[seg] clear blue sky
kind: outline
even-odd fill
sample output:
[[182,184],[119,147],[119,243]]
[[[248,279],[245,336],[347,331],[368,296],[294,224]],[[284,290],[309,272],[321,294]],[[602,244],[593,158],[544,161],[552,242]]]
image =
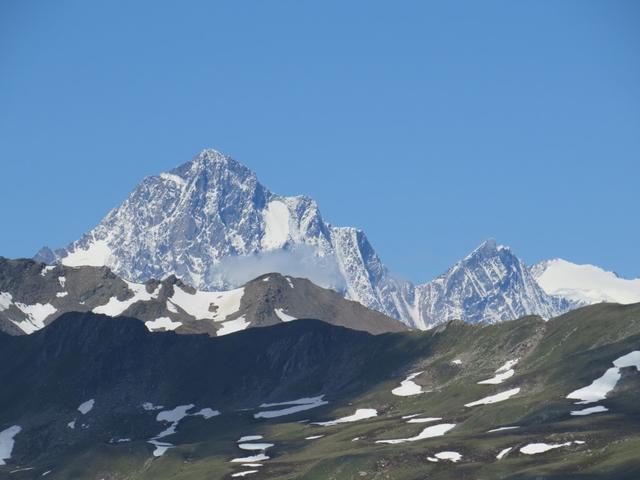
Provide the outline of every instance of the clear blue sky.
[[551,256],[598,264],[627,276],[640,276],[640,2],[636,1],[348,1],[54,1],[6,0],[0,2],[0,158],[2,163],[0,197],[0,256],[32,256],[42,245],[63,246],[93,226],[145,176],[166,170],[187,160],[204,147],[214,147],[247,164],[271,190],[283,194],[306,194],[316,198],[326,219],[335,224],[361,227],[391,270],[415,281],[431,280],[489,236],[511,246],[528,264]]

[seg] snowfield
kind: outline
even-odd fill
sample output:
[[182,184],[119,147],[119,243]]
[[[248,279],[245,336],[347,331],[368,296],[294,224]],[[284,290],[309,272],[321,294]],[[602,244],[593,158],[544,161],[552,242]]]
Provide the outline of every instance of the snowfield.
[[303,398],[295,400],[276,403],[264,403],[258,408],[269,408],[279,406],[292,405],[286,408],[274,410],[261,411],[254,414],[254,418],[274,418],[291,414],[319,407],[328,403],[327,401],[323,400],[324,395],[308,398]]
[[409,375],[406,379],[401,382],[400,386],[392,390],[391,394],[398,396],[411,396],[420,394],[424,393],[421,386],[412,381],[413,379],[423,373],[422,371]]
[[399,444],[408,442],[412,442],[420,440],[444,435],[445,434],[456,426],[456,424],[438,424],[426,428],[416,436],[407,438],[392,439],[386,440],[378,440],[374,443],[387,444]]
[[314,422],[313,425],[327,426],[331,426],[343,423],[349,423],[375,417],[379,414],[376,409],[368,408],[364,408],[362,409],[357,409],[353,415],[342,417],[334,420],[322,422]]
[[0,465],[5,465],[6,461],[10,459],[15,443],[15,436],[23,429],[19,426],[15,425],[4,430],[0,432]]
[[520,392],[520,388],[515,388],[510,390],[494,395],[483,398],[477,401],[472,402],[464,405],[466,407],[474,407],[472,406],[491,404],[507,400]]

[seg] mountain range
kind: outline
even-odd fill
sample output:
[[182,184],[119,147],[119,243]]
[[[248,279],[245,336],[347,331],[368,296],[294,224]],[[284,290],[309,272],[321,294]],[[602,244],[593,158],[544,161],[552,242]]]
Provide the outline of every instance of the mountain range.
[[[174,170],[145,178],[121,205],[112,210],[96,227],[65,248],[52,250],[45,247],[34,257],[41,262],[71,266],[106,266],[127,281],[141,283],[174,275],[183,282],[203,291],[235,289],[259,275],[274,271],[308,279],[320,285],[337,291],[346,298],[401,321],[411,328],[427,329],[452,319],[491,323],[532,315],[551,318],[578,306],[606,300],[627,303],[640,300],[640,280],[625,281],[595,267],[574,265],[563,261],[542,262],[530,269],[508,248],[489,240],[433,281],[418,286],[394,276],[382,262],[363,231],[350,227],[336,227],[325,221],[316,202],[305,196],[286,197],[273,193],[260,183],[253,172],[237,161],[212,149],[207,149]],[[589,267],[604,273],[587,278],[565,272]]]

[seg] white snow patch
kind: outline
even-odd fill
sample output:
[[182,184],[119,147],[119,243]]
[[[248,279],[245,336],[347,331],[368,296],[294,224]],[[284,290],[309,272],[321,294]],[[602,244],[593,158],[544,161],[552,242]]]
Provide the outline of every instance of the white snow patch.
[[202,409],[190,415],[195,416],[200,416],[204,418],[205,419],[209,419],[220,415],[220,411],[211,409],[207,407]]
[[450,362],[456,365],[461,365],[462,363],[463,362],[459,359],[455,359]]
[[8,309],[13,304],[12,299],[12,294],[8,292],[0,292],[0,311],[3,311]]
[[578,404],[593,403],[606,398],[607,394],[613,390],[621,377],[620,368],[635,367],[637,371],[640,371],[640,351],[633,351],[620,357],[613,361],[614,367],[610,368],[600,377],[587,386],[569,393],[566,398],[582,400]]
[[417,395],[423,393],[422,387],[414,382],[413,381],[414,378],[420,375],[424,371],[420,371],[409,375],[406,379],[401,382],[400,386],[393,389],[391,393],[397,396],[410,396]]
[[240,443],[239,445],[238,443],[238,448],[245,450],[253,451],[256,450],[263,451],[274,446],[274,444],[270,443]]
[[232,474],[231,477],[243,477],[248,475],[253,474],[258,472],[258,470],[247,470],[243,471],[235,473]]
[[150,402],[146,402],[142,404],[142,408],[147,411],[158,410],[160,410],[164,408],[161,404],[157,406]]
[[44,320],[57,311],[55,307],[49,303],[44,304],[38,303],[32,305],[28,305],[17,302],[13,304],[24,313],[28,317],[21,321],[11,321],[23,330],[26,334],[30,334],[40,329],[44,328]]
[[374,443],[393,444],[399,444],[407,442],[411,442],[434,437],[441,436],[445,434],[456,426],[456,424],[438,424],[426,428],[421,432],[417,435],[413,437],[396,439],[383,440],[379,440]]
[[270,457],[263,453],[262,453],[255,455],[246,457],[236,458],[232,459],[231,462],[237,463],[258,462],[268,460]]
[[10,459],[15,443],[15,436],[23,430],[19,425],[15,425],[0,432],[0,465],[5,465],[6,461]]
[[56,297],[61,298],[66,297],[68,294],[69,293],[65,291],[63,292],[58,292],[56,293]]
[[216,336],[222,336],[244,330],[250,325],[250,322],[246,321],[243,315],[236,319],[227,321],[221,323],[221,327],[216,332]]
[[444,451],[435,454],[435,457],[442,460],[448,460],[455,463],[462,459],[462,455],[460,453],[453,451]]
[[491,404],[503,401],[508,399],[512,397],[520,392],[520,388],[515,388],[498,394],[482,398],[483,399],[466,404],[465,403],[465,407],[474,407],[472,406]]
[[514,447],[509,447],[502,450],[496,455],[496,459],[499,460],[500,460],[506,456],[513,448]]
[[75,429],[76,420],[75,419],[72,421],[67,423],[67,427],[71,429]]
[[166,301],[166,306],[167,310],[173,313],[178,313],[178,309],[177,309],[176,305],[169,300]]
[[138,302],[144,302],[149,301],[158,297],[161,287],[159,284],[154,292],[149,293],[146,288],[146,284],[139,284],[127,281],[126,281],[129,291],[134,294],[131,298],[124,300],[120,300],[116,297],[111,297],[106,304],[93,308],[93,313],[104,314],[110,316],[116,316],[120,315],[128,309],[129,307]]
[[77,409],[80,413],[84,415],[86,414],[93,409],[95,402],[94,398],[86,401],[79,405]]
[[238,441],[238,443],[250,441],[253,441],[262,439],[264,437],[261,435],[252,435],[248,436],[245,436],[241,437]]
[[550,450],[572,445],[573,442],[569,441],[564,443],[558,444],[536,443],[532,443],[520,448],[520,452],[529,455],[537,454],[546,452]]
[[60,261],[63,265],[75,267],[78,266],[104,266],[108,265],[112,252],[110,248],[105,240],[98,240],[91,243],[87,249],[76,248]]
[[313,440],[321,438],[325,436],[326,435],[312,435],[314,436],[305,437],[305,440]]
[[280,248],[285,244],[289,237],[289,233],[290,229],[289,225],[290,217],[289,210],[286,204],[280,201],[274,200],[269,203],[263,213],[264,229],[264,234],[261,241],[262,247],[266,250],[271,250]]
[[58,279],[58,281],[62,289],[63,288],[64,290],[66,282],[66,277],[64,276],[59,276]]
[[172,321],[170,317],[159,317],[159,318],[145,322],[145,325],[149,331],[155,331],[159,330],[170,331],[174,330],[183,324],[179,321]]
[[172,182],[177,185],[181,189],[187,185],[187,184],[186,180],[179,176],[175,174],[167,173],[162,173],[158,176],[165,180]]
[[407,419],[416,417],[421,415],[420,413],[417,413],[413,414],[407,415],[400,417],[403,419]]
[[331,426],[343,423],[349,423],[358,421],[370,418],[375,417],[379,414],[376,409],[368,408],[362,409],[357,409],[353,415],[343,417],[330,421],[321,422],[317,422],[313,423],[314,425],[327,426]]
[[506,427],[501,427],[489,430],[487,433],[491,433],[496,432],[509,430],[521,428],[518,426],[504,426]]
[[40,273],[40,275],[44,277],[45,275],[46,277],[47,273],[55,269],[55,265],[45,265],[42,269]]
[[414,418],[407,421],[407,423],[428,423],[430,422],[442,420],[442,418],[438,417],[426,417],[424,418]]
[[238,312],[244,292],[244,287],[227,291],[211,292],[197,291],[193,294],[188,293],[177,285],[174,285],[174,294],[170,299],[172,303],[178,306],[197,320],[202,320],[207,319],[219,322],[225,320],[228,316]]
[[603,412],[607,412],[608,410],[609,409],[603,406],[599,405],[597,406],[591,407],[584,409],[575,411],[571,411],[570,414],[573,416],[582,416]]
[[297,320],[297,318],[288,314],[283,311],[285,310],[281,308],[278,308],[274,309],[274,312],[278,317],[281,321],[286,322]]
[[308,398],[303,398],[287,402],[273,403],[264,403],[258,408],[268,408],[278,406],[293,405],[283,409],[263,411],[255,413],[253,418],[273,418],[288,415],[318,407],[327,404],[328,402],[323,400],[324,395]]

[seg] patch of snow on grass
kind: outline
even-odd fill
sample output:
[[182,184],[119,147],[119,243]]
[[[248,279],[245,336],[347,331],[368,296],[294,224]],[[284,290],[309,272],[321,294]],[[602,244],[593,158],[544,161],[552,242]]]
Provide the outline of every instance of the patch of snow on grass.
[[325,436],[326,435],[312,435],[314,436],[305,437],[305,440],[313,440],[321,438]]
[[19,425],[15,425],[0,432],[0,465],[5,465],[6,461],[10,459],[15,443],[15,436],[23,430]]
[[465,407],[474,407],[472,406],[491,404],[507,400],[520,392],[520,388],[515,388],[498,394],[482,398],[482,399],[466,404],[465,403]]
[[529,455],[537,454],[547,452],[547,451],[567,446],[571,446],[572,442],[566,442],[559,444],[535,443],[528,444],[521,448],[520,447],[520,452]]
[[326,404],[329,402],[322,400],[324,395],[308,398],[304,398],[287,402],[273,403],[264,403],[258,408],[268,408],[278,406],[293,405],[283,409],[263,411],[255,413],[253,418],[273,418],[288,415],[318,407]]
[[414,418],[407,421],[407,423],[425,423],[442,420],[442,418],[438,417],[428,417],[424,418]]
[[509,447],[502,450],[496,455],[496,459],[499,460],[500,460],[506,456],[513,448],[514,447]]
[[231,477],[243,477],[258,472],[258,470],[245,470],[247,471],[243,471],[232,474]]
[[501,427],[489,430],[487,433],[490,433],[502,431],[516,429],[521,427],[517,426],[504,426],[506,427]]
[[620,368],[635,367],[637,371],[640,371],[640,351],[633,351],[620,357],[613,361],[614,367],[609,368],[602,376],[593,381],[590,385],[574,391],[568,394],[566,398],[581,400],[576,404],[584,404],[593,403],[605,399],[608,393],[612,391],[621,377]]
[[270,443],[241,443],[237,445],[239,449],[252,451],[256,450],[263,451],[274,446],[274,444]]
[[77,409],[80,413],[84,415],[86,414],[93,409],[95,402],[94,398],[86,401],[79,405]]
[[343,417],[330,421],[321,422],[317,422],[313,423],[314,425],[327,426],[331,426],[343,423],[349,423],[359,421],[365,419],[376,417],[378,413],[376,409],[368,408],[362,409],[357,409],[353,415]]
[[420,440],[444,435],[445,434],[456,426],[456,424],[438,424],[426,428],[421,432],[417,435],[413,437],[396,439],[383,440],[379,440],[374,443],[389,444],[399,444],[403,443],[416,441]]
[[571,411],[570,414],[573,416],[582,416],[589,415],[594,413],[607,412],[608,410],[609,409],[603,406],[599,405],[597,406],[591,407],[584,409],[575,411]]
[[420,394],[424,393],[421,386],[412,381],[413,379],[419,375],[424,372],[420,371],[422,372],[417,372],[410,375],[404,380],[401,382],[400,386],[393,389],[391,393],[397,396],[411,396]]
[[262,439],[264,437],[261,435],[252,435],[248,436],[245,436],[241,437],[238,441],[238,443],[250,441],[253,441]]
[[245,457],[235,458],[231,460],[231,462],[236,463],[257,462],[268,460],[270,457],[263,453],[261,453],[256,455]]
[[145,325],[149,331],[153,332],[158,330],[169,331],[174,330],[183,324],[179,321],[173,321],[168,317],[159,317],[159,318],[145,322]]
[[448,460],[455,463],[462,459],[462,455],[460,453],[452,451],[444,451],[435,454],[435,457],[442,460]]
[[477,382],[479,384],[500,384],[507,379],[512,377],[516,373],[512,367],[518,363],[519,359],[513,359],[515,360],[510,360],[496,370],[493,378]]
[[292,321],[298,319],[296,317],[286,314],[282,308],[276,308],[275,310],[274,308],[274,312],[278,317],[281,321],[286,322]]
[[461,365],[462,363],[463,362],[459,359],[455,359],[450,362],[456,365]]

